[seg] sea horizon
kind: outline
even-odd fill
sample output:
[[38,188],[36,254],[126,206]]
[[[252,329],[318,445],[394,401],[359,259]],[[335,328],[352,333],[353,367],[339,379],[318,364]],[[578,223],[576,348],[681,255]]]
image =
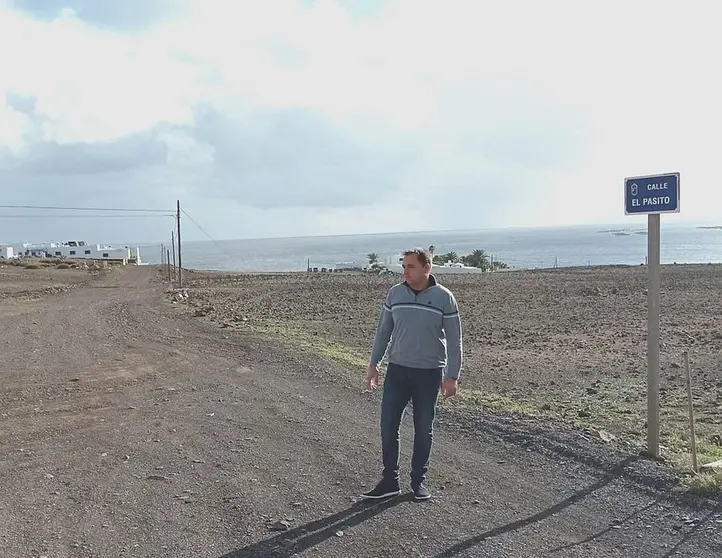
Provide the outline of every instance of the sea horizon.
[[[495,259],[505,262],[511,269],[525,269],[601,265],[637,265],[645,263],[647,255],[647,220],[642,218],[621,222],[550,226],[522,226],[487,228],[381,232],[245,238],[237,239],[182,240],[182,262],[184,268],[200,270],[242,272],[282,272],[305,271],[308,266],[332,268],[344,262],[360,266],[367,265],[369,253],[376,253],[382,265],[397,266],[400,253],[409,248],[434,246],[437,255],[453,252],[464,255],[481,248]],[[722,225],[718,222],[665,220],[663,215],[661,230],[661,263],[722,263]],[[143,263],[156,264],[161,263],[161,251],[172,250],[170,234],[168,240],[161,242],[145,242],[107,243],[116,246],[139,247]],[[23,243],[8,243],[17,247]]]
[[[331,238],[342,238],[349,237],[372,236],[407,235],[422,235],[440,233],[475,233],[509,231],[555,230],[587,228],[595,228],[600,227],[605,228],[612,227],[616,230],[647,229],[647,222],[645,218],[633,224],[622,222],[572,224],[558,225],[537,225],[502,227],[443,229],[428,229],[375,232],[319,234],[273,236],[221,237],[211,239],[207,237],[201,240],[196,239],[184,241],[188,243],[195,242],[216,242],[272,240]],[[669,227],[722,228],[722,221],[664,221],[664,214],[661,221],[661,228]],[[140,244],[132,243],[133,245],[160,244],[160,240],[154,243],[150,242]],[[186,222],[185,229],[190,226]]]
[[[464,255],[481,248],[495,259],[503,261],[513,269],[524,269],[600,265],[637,265],[646,263],[647,249],[647,221],[637,221],[632,223],[589,224],[552,227],[525,227],[406,232],[397,232],[203,240],[183,241],[183,267],[189,269],[244,272],[283,272],[306,271],[308,266],[332,268],[342,263],[352,263],[360,266],[368,264],[368,253],[378,253],[380,265],[396,266],[400,252],[409,248],[434,246],[436,255],[452,252]],[[722,263],[722,225],[706,222],[662,222],[661,263]],[[148,263],[160,263],[160,244],[141,247],[141,259]],[[170,239],[164,246],[170,250]]]

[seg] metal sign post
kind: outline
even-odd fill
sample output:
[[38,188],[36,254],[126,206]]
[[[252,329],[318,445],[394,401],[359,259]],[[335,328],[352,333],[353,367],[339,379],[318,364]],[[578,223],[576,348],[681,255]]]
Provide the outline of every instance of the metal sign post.
[[647,435],[648,453],[655,458],[659,458],[659,385],[660,351],[660,249],[661,242],[660,213],[676,213],[680,211],[680,173],[625,178],[625,215],[648,214],[648,308],[647,327],[648,331],[647,342],[648,360]]

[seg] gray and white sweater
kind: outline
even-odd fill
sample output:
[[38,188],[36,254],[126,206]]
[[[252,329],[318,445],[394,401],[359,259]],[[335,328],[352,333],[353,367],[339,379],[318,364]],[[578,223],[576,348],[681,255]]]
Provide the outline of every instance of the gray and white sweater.
[[390,288],[383,306],[371,353],[371,364],[378,366],[382,361],[388,350],[388,362],[406,367],[428,369],[445,367],[445,377],[458,379],[462,368],[462,332],[459,312],[455,297],[449,289],[437,283],[436,279],[431,274],[429,287],[417,294],[406,282],[397,284]]

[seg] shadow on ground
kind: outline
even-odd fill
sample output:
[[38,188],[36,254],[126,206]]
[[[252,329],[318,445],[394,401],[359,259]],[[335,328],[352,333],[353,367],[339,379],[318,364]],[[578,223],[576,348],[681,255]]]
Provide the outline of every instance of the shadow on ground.
[[[411,495],[376,502],[372,501],[361,501],[342,511],[328,517],[317,520],[224,555],[219,558],[256,558],[265,557],[288,558],[311,548],[337,535],[337,531],[344,531],[354,527],[402,503],[411,501]],[[543,510],[513,522],[495,527],[474,535],[436,554],[433,558],[450,558],[466,553],[490,539],[519,530],[552,517],[605,487],[615,480],[623,476],[624,469],[640,458],[636,456],[631,456],[616,463],[614,467],[595,482],[584,489],[574,493],[567,498]],[[551,550],[550,554],[562,553],[594,541],[615,527],[611,525],[607,529],[591,534],[586,538],[575,543]],[[646,510],[668,499],[669,494],[661,494],[653,501],[648,503],[613,525],[619,526],[632,520]],[[686,535],[680,534],[681,538],[666,556],[671,556],[683,546],[705,522],[711,519],[711,514]]]
[[357,526],[379,514],[404,502],[412,501],[411,494],[405,496],[379,501],[371,501],[363,500],[342,511],[328,517],[311,522],[275,536],[224,555],[220,558],[254,558],[269,557],[279,558],[290,557],[315,546],[332,537],[337,536],[337,532]]
[[612,471],[602,476],[598,481],[579,491],[562,501],[544,510],[516,521],[500,526],[491,529],[468,538],[437,554],[434,558],[450,558],[463,553],[491,538],[515,531],[546,519],[573,505],[606,486],[616,479],[627,466],[638,458],[631,456],[616,464]]
[[[624,478],[627,467],[642,459],[640,456],[629,456],[615,464],[613,468],[594,483],[579,491],[562,501],[544,510],[513,522],[493,528],[468,538],[435,555],[434,558],[451,558],[467,552],[491,538],[512,532],[542,521],[557,514],[596,492],[620,478]],[[621,520],[615,522],[608,527],[592,534],[582,540],[550,550],[546,555],[553,556],[560,552],[562,557],[565,552],[592,543],[611,531],[631,521],[653,507],[673,498],[669,491],[657,495],[655,499],[629,514]],[[694,524],[693,528],[686,533],[679,532],[680,539],[663,557],[670,557],[680,550],[716,516],[715,512],[722,511],[722,506],[715,506],[709,514]]]
[[628,449],[592,440],[576,428],[553,425],[544,421],[524,421],[479,409],[440,409],[439,418],[444,427],[463,432],[467,436],[492,442],[506,442],[526,451],[532,451],[538,454],[559,457],[585,465],[602,474],[614,473],[631,481],[653,498],[661,492],[667,492],[676,503],[694,508],[710,505],[705,499],[688,492],[680,490],[670,494],[671,489],[680,488],[680,477],[673,469],[659,460],[646,456],[643,452],[631,454],[634,458],[621,471],[616,464],[631,453]]

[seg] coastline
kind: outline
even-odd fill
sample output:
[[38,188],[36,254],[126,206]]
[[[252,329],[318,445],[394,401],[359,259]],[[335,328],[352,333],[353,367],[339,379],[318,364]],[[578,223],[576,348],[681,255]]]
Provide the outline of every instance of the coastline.
[[[288,239],[223,240],[218,242],[186,241],[183,245],[183,262],[186,267],[197,269],[213,268],[236,272],[305,271],[307,266],[333,268],[346,261],[361,267],[367,264],[369,253],[375,253],[380,266],[397,264],[399,253],[409,246],[434,247],[436,256],[454,252],[460,256],[483,249],[491,259],[505,263],[509,268],[520,269],[599,265],[637,265],[646,263],[647,250],[646,225],[638,227],[628,222],[625,227],[562,227],[537,229],[409,233],[307,237]],[[662,263],[722,263],[722,236],[719,230],[703,230],[684,225],[664,224],[660,257]],[[155,253],[151,249],[146,255],[151,263]]]
[[[501,269],[486,273],[480,270],[448,267],[434,266],[432,270],[433,274],[460,274],[469,273],[485,275],[492,275],[510,273],[530,273],[570,271],[579,270],[644,269],[648,266],[644,263],[615,263],[610,264],[588,264],[551,266],[528,268],[515,268]],[[352,275],[373,276],[374,274],[361,271],[328,272],[301,270],[275,271],[247,271],[241,270],[237,271],[211,268],[189,268],[183,267],[183,274],[222,275],[264,276],[271,275],[281,276],[288,275]],[[662,269],[680,267],[722,267],[722,262],[710,262],[706,263],[692,262],[673,262],[660,264]],[[402,268],[398,266],[386,266],[391,273],[398,276],[402,274]],[[156,264],[143,264],[147,265],[158,265]]]

